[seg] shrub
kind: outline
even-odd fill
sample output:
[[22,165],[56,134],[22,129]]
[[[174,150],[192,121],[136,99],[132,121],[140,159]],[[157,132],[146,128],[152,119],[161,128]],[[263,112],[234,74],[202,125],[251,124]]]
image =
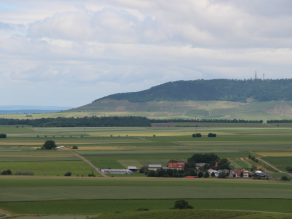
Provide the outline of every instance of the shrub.
[[91,174],[88,174],[88,177],[95,177],[94,172],[93,174],[93,170]]
[[141,207],[136,210],[137,211],[149,211],[149,209],[147,208]]
[[72,146],[72,149],[78,149],[78,147],[76,146]]
[[5,171],[1,172],[1,175],[12,175],[12,171],[9,169],[7,170],[3,170]]
[[198,175],[198,177],[203,177],[204,173],[203,175],[203,172],[199,172]]
[[216,137],[216,134],[212,133],[210,133],[209,132],[208,137]]
[[218,178],[226,178],[227,177],[225,172],[221,172],[220,174],[219,172]]
[[180,200],[176,201],[173,208],[171,209],[192,209],[194,208],[190,205],[189,205],[187,201],[183,200]]
[[24,171],[16,171],[14,175],[34,175],[34,172],[26,171],[22,172]]
[[7,138],[7,135],[5,134],[0,134],[0,138]]
[[252,179],[260,180],[263,178],[260,176],[256,176],[258,175],[254,176],[254,178]]
[[209,174],[210,173],[206,172],[205,171],[204,178],[209,178]]
[[285,169],[289,172],[292,172],[292,167],[288,167]]
[[285,181],[289,181],[288,177],[287,176],[283,176],[282,175],[281,180]]
[[71,176],[72,174],[69,170],[68,172],[63,175],[65,176]]

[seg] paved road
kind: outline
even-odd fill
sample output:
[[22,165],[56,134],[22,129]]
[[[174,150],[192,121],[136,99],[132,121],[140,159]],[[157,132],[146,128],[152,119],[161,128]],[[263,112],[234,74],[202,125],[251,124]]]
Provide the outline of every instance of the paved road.
[[2,217],[8,217],[12,215],[8,213],[0,210],[0,214],[1,213],[6,215]]
[[82,157],[82,156],[75,152],[71,152],[73,153],[80,157],[81,159],[87,163],[92,167],[99,173],[103,176],[105,177],[109,177],[107,176],[103,173],[89,161]]
[[275,170],[281,173],[285,173],[291,176],[292,176],[292,174],[290,173],[284,172],[280,170],[274,166],[270,164],[262,159],[258,157],[255,158],[257,159],[268,165],[274,169]]

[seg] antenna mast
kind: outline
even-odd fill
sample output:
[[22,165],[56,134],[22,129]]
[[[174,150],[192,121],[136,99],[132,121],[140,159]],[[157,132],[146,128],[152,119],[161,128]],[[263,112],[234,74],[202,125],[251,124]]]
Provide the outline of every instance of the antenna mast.
[[263,80],[265,80],[265,73],[263,73]]
[[257,78],[257,71],[255,71],[255,81]]

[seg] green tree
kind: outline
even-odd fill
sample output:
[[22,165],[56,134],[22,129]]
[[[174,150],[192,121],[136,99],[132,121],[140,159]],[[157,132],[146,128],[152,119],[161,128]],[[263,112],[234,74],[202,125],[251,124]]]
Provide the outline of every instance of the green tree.
[[241,179],[243,176],[243,172],[241,172],[240,175]]
[[204,175],[202,171],[201,170],[198,174],[198,178],[199,176],[200,178],[204,176],[202,175]]
[[71,176],[73,174],[69,171],[65,173],[64,176]]
[[194,208],[190,205],[189,205],[187,201],[183,200],[179,200],[175,202],[173,209],[192,209]]
[[218,178],[226,178],[227,177],[225,172],[221,172],[220,174],[219,172]]
[[289,181],[288,177],[287,176],[283,176],[282,175],[281,180],[285,181]]
[[78,149],[78,147],[76,146],[72,146],[72,149]]
[[226,169],[230,170],[231,169],[229,160],[227,158],[223,158],[219,160],[217,167],[217,169]]
[[215,177],[215,172],[212,172],[211,175],[213,177]]
[[209,174],[210,173],[206,172],[205,171],[204,178],[209,178]]
[[46,140],[44,144],[43,143],[43,148],[47,150],[55,149],[57,146],[55,143],[55,141],[51,140]]

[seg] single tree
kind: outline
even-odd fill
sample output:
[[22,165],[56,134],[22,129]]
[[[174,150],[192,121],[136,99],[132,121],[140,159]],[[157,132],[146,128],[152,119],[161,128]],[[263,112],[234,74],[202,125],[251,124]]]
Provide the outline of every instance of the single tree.
[[209,174],[210,173],[206,172],[205,171],[204,178],[209,178]]
[[240,175],[241,179],[243,176],[243,172],[241,172]]
[[204,176],[202,175],[204,175],[202,171],[201,170],[198,174],[199,179],[200,178]]
[[192,209],[194,208],[190,205],[189,205],[187,201],[183,200],[179,200],[175,202],[173,209]]
[[64,176],[71,176],[73,174],[69,171],[65,173]]
[[288,177],[287,176],[283,176],[282,175],[281,180],[285,181],[289,181]]
[[211,175],[213,177],[215,177],[215,172],[212,172]]
[[43,146],[43,148],[49,150],[54,149],[58,146],[55,144],[55,141],[51,140],[46,140]]

